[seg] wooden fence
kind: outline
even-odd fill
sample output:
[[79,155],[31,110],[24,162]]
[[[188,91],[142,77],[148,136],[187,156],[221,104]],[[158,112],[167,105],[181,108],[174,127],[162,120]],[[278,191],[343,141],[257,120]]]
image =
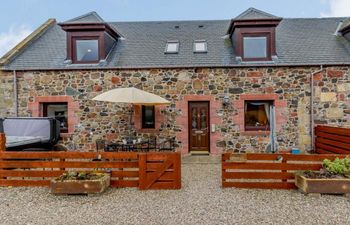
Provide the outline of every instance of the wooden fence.
[[[51,178],[59,176],[66,171],[90,171],[94,170],[108,172],[111,174],[111,187],[138,187],[141,189],[174,189],[181,188],[181,163],[180,153],[155,153],[115,152],[19,152],[12,152],[0,151],[0,186],[49,186]],[[151,169],[153,169],[153,175],[149,174]],[[145,180],[149,183],[143,184]]]
[[296,189],[294,182],[294,172],[298,170],[320,170],[323,159],[330,159],[332,160],[338,157],[343,158],[348,155],[337,155],[333,154],[331,155],[327,154],[321,155],[303,155],[305,154],[298,155],[282,153],[284,154],[266,154],[252,153],[242,154],[224,153],[222,156],[222,187],[252,188],[273,189]]
[[317,126],[315,129],[315,136],[316,134],[315,144],[316,152],[319,154],[350,154],[350,129],[348,128],[329,127],[327,126]]

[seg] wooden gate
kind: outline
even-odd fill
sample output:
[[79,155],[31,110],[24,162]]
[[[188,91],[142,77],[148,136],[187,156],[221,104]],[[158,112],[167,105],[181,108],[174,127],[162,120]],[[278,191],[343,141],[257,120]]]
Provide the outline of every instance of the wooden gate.
[[139,187],[141,190],[154,189],[181,189],[181,157],[180,153],[168,153],[164,154],[158,153],[139,153]]

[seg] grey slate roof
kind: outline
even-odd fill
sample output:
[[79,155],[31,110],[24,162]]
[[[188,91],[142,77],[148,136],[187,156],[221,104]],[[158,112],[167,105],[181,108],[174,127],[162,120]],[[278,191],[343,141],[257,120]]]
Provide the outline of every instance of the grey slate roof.
[[[340,21],[347,18],[313,18],[309,19],[283,19],[278,26],[276,32],[276,44],[278,59],[273,62],[247,63],[241,63],[236,60],[231,41],[225,34],[231,20],[195,21],[167,21],[145,22],[111,22],[110,25],[120,32],[123,36],[107,58],[106,63],[102,65],[68,65],[64,63],[66,56],[66,33],[56,24],[48,29],[45,33],[16,57],[9,64],[5,65],[5,69],[14,69],[19,70],[36,69],[105,68],[141,68],[214,66],[212,67],[229,66],[296,65],[308,65],[350,64],[349,42],[338,36],[334,35]],[[179,54],[165,54],[164,52],[167,40],[180,40]],[[208,53],[193,53],[193,40],[206,40],[208,44]],[[95,19],[94,13],[83,16],[76,19],[91,22],[91,19]]]
[[251,7],[252,8],[250,8],[242,13],[236,17],[235,16],[235,20],[242,20],[259,19],[277,19],[281,18],[268,13],[262,11]]

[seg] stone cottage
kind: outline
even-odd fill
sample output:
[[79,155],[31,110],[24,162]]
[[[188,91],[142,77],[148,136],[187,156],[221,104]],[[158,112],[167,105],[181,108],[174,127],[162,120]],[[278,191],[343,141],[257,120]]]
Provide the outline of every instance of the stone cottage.
[[[270,132],[274,128],[279,149],[286,150],[294,146],[306,151],[312,149],[313,127],[318,124],[350,125],[349,105],[350,99],[350,26],[348,18],[282,18],[251,8],[231,20],[195,21],[115,22],[106,22],[94,12],[60,23],[51,18],[17,46],[0,59],[0,117],[23,116],[53,116],[61,121],[61,144],[73,151],[95,150],[96,139],[121,141],[128,132],[129,106],[125,105],[92,101],[93,97],[108,90],[123,87],[135,87],[158,95],[172,102],[169,106],[134,106],[134,128],[137,135],[144,137],[155,136],[159,138],[176,137],[177,150],[183,153],[196,152],[207,152],[215,154],[230,150],[238,152],[265,151],[270,139]],[[275,117],[275,127],[270,127],[271,116]]]

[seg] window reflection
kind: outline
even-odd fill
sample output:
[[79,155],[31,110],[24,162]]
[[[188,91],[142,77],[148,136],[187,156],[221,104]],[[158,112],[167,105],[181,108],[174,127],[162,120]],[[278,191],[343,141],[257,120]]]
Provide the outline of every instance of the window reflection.
[[98,56],[98,40],[76,40],[76,57],[77,61],[84,62],[91,62],[98,61],[99,57]]

